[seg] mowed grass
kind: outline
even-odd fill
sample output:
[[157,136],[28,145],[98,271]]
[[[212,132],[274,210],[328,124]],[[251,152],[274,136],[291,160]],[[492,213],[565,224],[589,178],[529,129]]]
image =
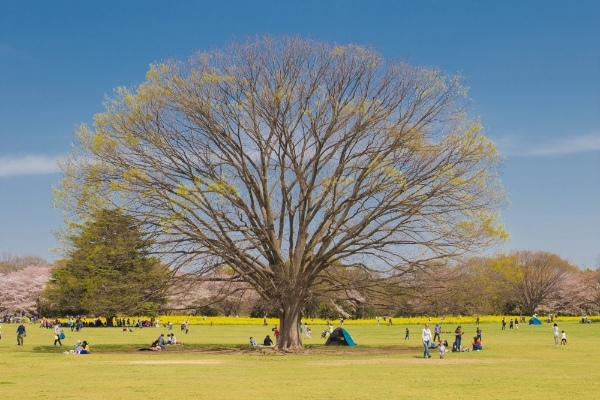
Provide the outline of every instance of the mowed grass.
[[[568,346],[554,346],[551,323],[540,326],[520,325],[520,329],[501,331],[499,323],[482,323],[484,352],[448,353],[442,361],[433,350],[431,359],[423,359],[420,338],[422,325],[409,325],[411,339],[404,341],[405,325],[367,325],[345,326],[359,345],[353,349],[324,349],[320,333],[324,326],[312,326],[314,338],[304,340],[307,351],[303,354],[285,354],[249,349],[246,344],[250,335],[260,342],[272,327],[240,325],[192,326],[186,336],[176,325],[172,331],[184,345],[164,352],[138,352],[137,348],[148,345],[162,333],[171,333],[165,328],[146,328],[129,333],[117,328],[86,328],[80,333],[67,331],[63,347],[54,347],[52,331],[29,325],[24,347],[16,345],[16,324],[3,324],[0,345],[0,393],[3,399],[56,398],[99,399],[103,398],[120,399],[142,398],[147,399],[322,399],[400,399],[423,398],[464,399],[520,399],[559,398],[600,399],[598,380],[600,369],[599,349],[600,324],[583,325],[576,322],[558,320],[559,328],[567,332]],[[72,347],[77,339],[90,341],[93,355],[65,355],[60,353]],[[475,324],[463,324],[463,347],[469,344],[476,331]],[[443,332],[453,332],[456,325],[443,324]],[[452,341],[453,333],[444,333],[441,337]]]

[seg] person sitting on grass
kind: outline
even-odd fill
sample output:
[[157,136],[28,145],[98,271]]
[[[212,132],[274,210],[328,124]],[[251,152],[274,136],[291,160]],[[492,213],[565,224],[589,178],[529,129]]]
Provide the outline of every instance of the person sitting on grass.
[[258,345],[256,341],[253,337],[250,337],[249,341],[249,345],[254,347]]
[[479,351],[482,350],[482,343],[480,339],[476,336],[473,339],[473,350]]
[[274,342],[272,340],[269,335],[267,335],[264,340],[263,345],[269,347],[270,347],[274,346]]
[[161,334],[158,338],[156,342],[156,346],[154,347],[160,347],[161,351],[164,351],[166,342],[165,341],[164,334]]
[[82,349],[80,350],[78,354],[89,354],[91,353],[89,345],[87,341],[83,341],[81,345]]
[[[436,343],[432,341],[431,341],[429,345],[429,348],[432,349],[438,349],[439,345]],[[440,343],[440,344],[445,346],[446,349],[448,346],[448,341],[446,340],[438,342]]]
[[180,345],[183,343],[178,341],[177,340],[174,334],[171,334],[170,343],[172,345]]

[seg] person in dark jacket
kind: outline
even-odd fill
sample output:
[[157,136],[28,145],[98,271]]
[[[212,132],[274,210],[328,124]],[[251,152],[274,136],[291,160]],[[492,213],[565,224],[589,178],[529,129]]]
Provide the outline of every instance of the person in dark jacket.
[[17,339],[18,345],[23,345],[23,339],[26,335],[26,330],[25,326],[21,323],[18,327],[16,332],[17,334]]
[[273,341],[272,340],[268,334],[264,340],[263,345],[266,346],[270,347],[274,345]]

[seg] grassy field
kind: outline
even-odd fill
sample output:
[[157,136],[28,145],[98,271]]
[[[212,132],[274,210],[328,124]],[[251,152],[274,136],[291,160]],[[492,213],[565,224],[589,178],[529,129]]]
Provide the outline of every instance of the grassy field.
[[[465,399],[519,399],[560,398],[595,399],[600,397],[597,380],[600,373],[599,349],[600,324],[580,324],[572,320],[558,320],[559,328],[567,332],[568,346],[554,346],[551,325],[534,326],[520,325],[520,329],[502,331],[498,322],[482,322],[484,350],[480,352],[450,353],[442,360],[432,351],[432,359],[423,359],[420,341],[421,324],[367,325],[346,325],[359,347],[353,348],[325,348],[319,334],[324,325],[313,325],[314,338],[305,340],[306,352],[302,354],[282,354],[262,349],[249,349],[246,344],[250,335],[260,342],[271,328],[258,325],[192,325],[187,336],[176,326],[172,330],[184,345],[168,349],[164,352],[138,352],[137,348],[149,345],[161,333],[170,333],[164,328],[146,328],[129,333],[117,328],[86,328],[79,333],[66,330],[65,346],[53,347],[53,331],[29,324],[24,346],[16,346],[16,324],[3,324],[0,345],[0,394],[3,399],[56,398],[98,399],[102,398],[121,399],[266,399],[399,399],[422,398]],[[66,355],[61,352],[71,348],[77,339],[90,341],[93,355]],[[461,322],[465,333],[463,344],[469,344],[476,328],[474,324]],[[456,326],[445,322],[443,332],[453,332]],[[412,331],[410,341],[403,340],[406,326]],[[453,334],[446,333],[441,336],[451,341]]]

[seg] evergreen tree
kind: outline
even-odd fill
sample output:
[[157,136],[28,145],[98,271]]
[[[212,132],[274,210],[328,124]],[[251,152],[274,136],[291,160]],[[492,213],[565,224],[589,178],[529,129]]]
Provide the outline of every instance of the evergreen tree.
[[145,237],[134,218],[114,209],[104,209],[96,212],[91,220],[80,226],[77,234],[69,237],[70,247],[67,258],[53,271],[51,279],[42,297],[45,298],[47,307],[54,312],[77,314],[88,313],[98,316],[106,316],[109,325],[112,325],[112,319],[119,314],[136,315],[154,315],[158,310],[159,306],[165,303],[170,271],[155,258],[150,256],[150,250],[153,242]]

